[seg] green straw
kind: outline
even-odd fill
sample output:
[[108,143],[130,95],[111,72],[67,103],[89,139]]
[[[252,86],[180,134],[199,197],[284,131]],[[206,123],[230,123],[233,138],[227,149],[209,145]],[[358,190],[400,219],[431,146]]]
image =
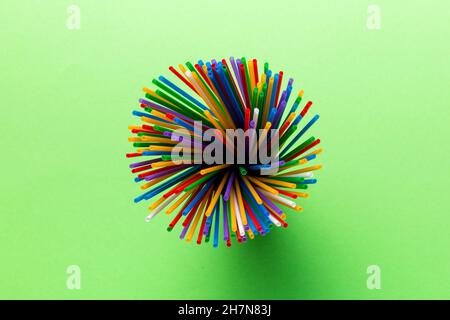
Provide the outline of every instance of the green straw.
[[214,175],[218,173],[219,172],[213,172],[206,175],[200,179],[194,182],[190,185],[185,188],[185,191],[188,191],[194,188],[204,182],[211,178]]
[[315,139],[316,138],[312,136],[304,142],[295,148],[290,152],[283,157],[283,158],[287,158],[286,159],[293,155],[305,147],[312,143]]

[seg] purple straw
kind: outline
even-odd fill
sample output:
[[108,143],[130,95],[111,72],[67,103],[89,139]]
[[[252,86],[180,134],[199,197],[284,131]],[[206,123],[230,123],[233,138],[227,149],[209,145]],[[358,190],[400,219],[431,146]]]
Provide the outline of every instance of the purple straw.
[[169,173],[170,173],[181,170],[187,167],[187,165],[184,165],[180,166],[175,166],[167,169],[160,172],[154,173],[145,177],[144,179],[147,181],[163,176]]
[[230,234],[229,236],[228,219],[228,209],[227,204],[225,200],[226,199],[222,199],[223,203],[223,210],[224,228],[224,240],[227,241],[229,240]]
[[241,60],[239,59],[237,59],[236,62],[236,67],[235,76],[237,79],[238,83],[241,93],[242,97],[244,97],[244,89],[243,84],[241,78],[240,69],[237,67],[241,64]]
[[223,199],[226,201],[230,200],[229,199],[232,183],[234,179],[235,172],[233,170],[227,183],[227,184],[225,192]]
[[163,159],[161,158],[155,158],[157,159],[148,160],[140,162],[133,163],[129,165],[129,168],[134,168],[150,164],[156,162],[160,161]]
[[258,193],[262,200],[264,200],[269,206],[271,208],[278,214],[280,215],[282,214],[282,210],[277,207],[268,197],[258,190],[255,191]]
[[276,127],[278,126],[278,123],[283,113],[286,106],[286,101],[284,100],[282,100],[274,118],[274,122]]

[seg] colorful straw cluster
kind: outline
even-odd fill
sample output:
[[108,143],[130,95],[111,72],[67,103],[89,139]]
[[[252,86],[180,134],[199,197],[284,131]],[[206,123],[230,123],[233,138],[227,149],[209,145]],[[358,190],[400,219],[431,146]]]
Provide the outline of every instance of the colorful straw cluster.
[[[152,200],[147,222],[161,212],[173,216],[168,226],[168,232],[178,227],[181,231],[180,238],[189,242],[195,237],[198,244],[212,240],[214,248],[223,240],[230,247],[234,237],[239,243],[267,233],[274,227],[287,227],[285,209],[303,210],[292,200],[309,197],[303,191],[316,182],[312,177],[314,172],[322,166],[308,164],[323,150],[316,147],[321,141],[312,136],[304,139],[305,134],[318,119],[319,115],[304,120],[313,102],[309,101],[302,107],[303,90],[299,91],[289,109],[288,104],[292,91],[293,79],[289,79],[285,90],[281,91],[284,78],[284,72],[273,73],[266,62],[261,73],[258,69],[257,60],[233,59],[226,60],[180,64],[178,70],[171,66],[169,70],[178,78],[177,84],[163,76],[152,80],[157,90],[143,89],[146,99],[139,99],[142,111],[133,111],[133,115],[139,117],[143,124],[128,127],[135,136],[129,138],[136,150],[125,156],[140,159],[130,165],[132,173],[136,174],[135,181],[144,183],[140,187],[143,191],[134,201]],[[236,150],[236,146],[224,140],[226,129],[267,129],[257,136],[246,137],[244,146],[246,153],[246,162],[238,164],[208,164],[204,162],[187,164],[174,161],[173,152],[176,145],[186,137],[175,135],[182,128],[200,142],[200,149],[193,146],[190,150],[194,155],[203,152],[207,144],[196,134],[194,126],[195,121],[202,121],[202,130],[213,129],[219,134],[214,138],[222,143],[225,153]],[[274,148],[275,135],[268,129],[278,129],[278,162],[268,164],[248,163],[249,155],[260,150],[264,142],[268,149]],[[267,175],[274,167],[278,168],[273,174]]]

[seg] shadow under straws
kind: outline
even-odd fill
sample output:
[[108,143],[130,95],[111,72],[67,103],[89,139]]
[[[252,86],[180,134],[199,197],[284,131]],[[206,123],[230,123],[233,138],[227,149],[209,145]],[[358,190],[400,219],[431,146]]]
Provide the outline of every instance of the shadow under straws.
[[240,283],[239,290],[234,292],[235,299],[312,299],[325,289],[320,287],[322,275],[321,268],[314,264],[314,252],[318,249],[316,245],[323,245],[324,242],[312,244],[309,235],[318,233],[312,232],[301,232],[308,226],[304,225],[296,228],[295,233],[280,229],[272,231],[264,237],[258,237],[245,244],[239,244],[239,249],[233,254],[235,263],[228,274],[231,281]]

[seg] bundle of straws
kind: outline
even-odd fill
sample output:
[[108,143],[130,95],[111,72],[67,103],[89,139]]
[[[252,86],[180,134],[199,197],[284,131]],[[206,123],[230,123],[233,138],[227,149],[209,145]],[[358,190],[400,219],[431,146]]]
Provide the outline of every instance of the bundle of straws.
[[[143,159],[130,165],[132,173],[136,174],[135,182],[144,182],[141,186],[144,193],[135,198],[135,202],[152,199],[147,222],[163,211],[168,215],[176,211],[167,231],[172,231],[182,220],[180,238],[190,242],[196,235],[198,244],[212,240],[214,248],[218,246],[219,238],[223,239],[229,248],[233,236],[240,243],[269,232],[274,227],[287,227],[285,209],[302,210],[293,200],[308,197],[304,190],[316,182],[312,173],[323,166],[307,164],[323,151],[316,147],[321,139],[303,137],[320,116],[316,115],[303,122],[312,104],[310,100],[300,108],[304,91],[300,89],[289,110],[288,105],[293,87],[293,79],[288,79],[286,88],[280,94],[284,72],[272,73],[267,62],[259,75],[257,60],[236,59],[232,57],[228,60],[204,62],[180,64],[179,71],[172,66],[168,69],[180,80],[175,83],[161,75],[151,82],[157,87],[155,91],[144,87],[145,99],[139,99],[141,110],[132,113],[143,121],[141,125],[128,127],[134,135],[128,139],[136,149],[134,153],[128,153],[126,157]],[[187,148],[195,156],[208,148],[194,124],[201,121],[201,131],[211,129],[215,131],[214,141],[223,147],[226,154],[243,148],[246,152],[244,160],[236,164],[209,164],[204,161],[185,162],[175,161],[174,150],[182,140],[189,141],[186,135],[190,135],[197,144],[189,143]],[[260,134],[245,136],[244,144],[238,147],[224,138],[228,129],[258,129]],[[249,156],[264,149],[275,152],[277,161],[269,163],[250,163]],[[182,129],[185,134],[178,134]]]

